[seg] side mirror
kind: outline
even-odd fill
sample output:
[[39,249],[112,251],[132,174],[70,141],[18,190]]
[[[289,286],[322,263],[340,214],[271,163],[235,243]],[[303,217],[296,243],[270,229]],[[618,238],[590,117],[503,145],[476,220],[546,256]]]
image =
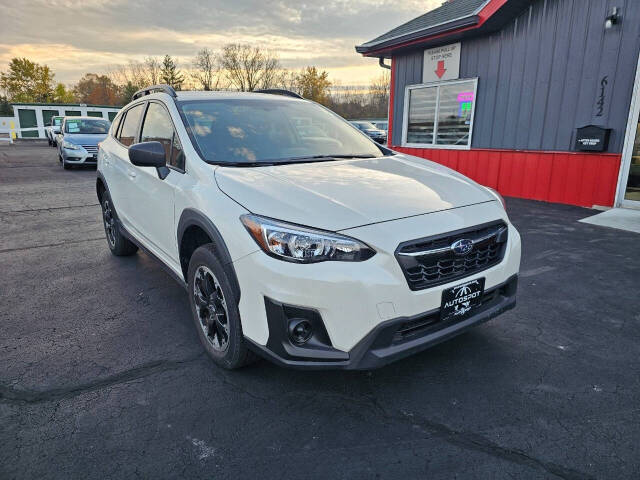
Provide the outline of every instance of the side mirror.
[[157,169],[159,178],[164,179],[169,174],[169,170],[166,166],[166,155],[165,150],[161,143],[157,141],[152,141],[148,142],[144,142],[131,145],[128,152],[129,158],[133,165],[141,167],[154,167]]

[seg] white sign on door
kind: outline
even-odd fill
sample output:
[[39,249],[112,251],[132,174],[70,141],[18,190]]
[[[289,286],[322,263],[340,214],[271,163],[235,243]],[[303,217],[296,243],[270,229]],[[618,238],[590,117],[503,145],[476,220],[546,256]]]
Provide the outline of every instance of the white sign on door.
[[451,80],[459,78],[460,53],[461,42],[425,50],[423,63],[423,83],[427,83],[447,80]]

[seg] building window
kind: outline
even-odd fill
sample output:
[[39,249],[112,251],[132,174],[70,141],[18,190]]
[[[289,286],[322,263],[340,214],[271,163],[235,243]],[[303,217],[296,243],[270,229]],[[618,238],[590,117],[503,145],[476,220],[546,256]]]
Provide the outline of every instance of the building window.
[[416,147],[469,149],[471,145],[471,137],[473,126],[473,118],[477,86],[477,79],[448,81],[424,85],[407,86],[405,98],[403,130],[403,145]]

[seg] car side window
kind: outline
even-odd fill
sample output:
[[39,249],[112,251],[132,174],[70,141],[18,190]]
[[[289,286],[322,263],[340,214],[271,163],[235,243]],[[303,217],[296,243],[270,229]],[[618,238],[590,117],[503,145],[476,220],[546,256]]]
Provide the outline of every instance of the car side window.
[[127,111],[123,121],[122,127],[117,137],[120,143],[128,147],[129,146],[136,142],[137,131],[140,119],[143,112],[144,104],[140,104],[131,108]]
[[149,104],[142,129],[141,142],[156,141],[161,143],[165,151],[165,157],[169,165],[184,171],[184,156],[180,142],[168,113],[159,103],[151,102]]

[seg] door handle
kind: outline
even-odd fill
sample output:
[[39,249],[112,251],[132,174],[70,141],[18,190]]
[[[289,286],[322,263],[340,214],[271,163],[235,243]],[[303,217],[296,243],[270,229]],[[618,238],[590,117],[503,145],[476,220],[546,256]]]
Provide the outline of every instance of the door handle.
[[128,173],[129,177],[134,178],[138,175],[137,174],[135,171],[128,171]]

